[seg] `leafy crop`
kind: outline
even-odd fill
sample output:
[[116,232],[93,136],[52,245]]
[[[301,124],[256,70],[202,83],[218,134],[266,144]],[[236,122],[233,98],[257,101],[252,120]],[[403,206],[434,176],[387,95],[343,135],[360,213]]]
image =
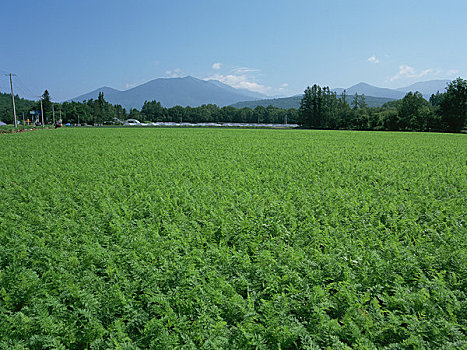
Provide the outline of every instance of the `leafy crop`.
[[466,163],[467,140],[466,135],[292,130],[137,129],[92,129],[61,129],[0,136],[0,348],[138,349],[197,348],[459,348],[467,346],[467,300]]

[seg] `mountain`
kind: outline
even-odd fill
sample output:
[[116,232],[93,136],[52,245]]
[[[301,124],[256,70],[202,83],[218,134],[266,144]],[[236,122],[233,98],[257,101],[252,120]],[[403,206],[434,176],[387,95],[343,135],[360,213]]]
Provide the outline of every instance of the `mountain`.
[[[376,87],[365,83],[360,83],[346,89],[347,95],[353,95],[356,93],[368,96],[388,98],[396,99],[400,99],[404,97],[406,93],[419,91],[427,100],[433,94],[437,92],[444,92],[446,87],[450,80],[429,80],[431,81],[417,82],[408,86],[395,89],[383,88]],[[344,89],[339,88],[333,90],[340,94]]]
[[[106,100],[113,104],[120,104],[127,109],[136,108],[140,109],[146,100],[150,101],[155,100],[159,102],[165,107],[171,107],[176,105],[196,107],[205,104],[215,104],[221,107],[228,105],[238,108],[248,107],[253,108],[260,105],[266,107],[270,105],[286,109],[299,107],[301,95],[282,98],[267,99],[265,95],[248,90],[234,88],[217,80],[202,80],[188,76],[183,78],[159,78],[127,90],[121,91],[108,87],[103,87],[72,99],[79,102],[90,99],[97,99],[99,92],[103,92]],[[387,102],[403,98],[408,91],[419,91],[427,99],[434,93],[438,91],[443,92],[449,80],[432,80],[423,82],[418,82],[409,86],[396,89],[381,88],[362,82],[345,89],[350,101],[353,94],[365,95],[368,107],[378,107]],[[341,88],[332,89],[339,95],[345,90]]]
[[[400,99],[405,96],[405,92],[387,88],[381,88],[370,85],[366,83],[361,82],[347,89],[346,90],[346,95],[355,95],[355,93],[362,95],[382,98],[395,99]],[[345,89],[338,88],[332,90],[338,93],[336,94],[341,94]]]
[[[354,94],[365,95],[366,100],[368,107],[379,107],[388,102],[401,99],[410,91],[414,92],[419,91],[423,95],[425,99],[429,99],[432,94],[436,94],[437,91],[444,92],[449,80],[429,80],[431,81],[418,82],[408,86],[396,89],[382,88],[370,85],[362,82],[345,89],[349,104]],[[298,95],[289,97],[272,99],[264,99],[253,101],[242,101],[231,105],[237,108],[242,108],[246,107],[253,108],[260,106],[266,107],[270,105],[276,107],[285,109],[292,108],[299,108],[302,95]],[[336,88],[332,90],[339,95],[343,94],[344,88]]]
[[413,92],[419,91],[427,100],[432,94],[436,94],[438,91],[441,93],[445,92],[446,87],[450,80],[429,80],[431,81],[418,82],[413,84],[406,87],[396,89],[406,93],[410,91]]
[[85,100],[93,99],[97,99],[100,92],[103,92],[106,99],[107,100],[113,96],[121,92],[121,91],[108,87],[105,86],[100,88],[79,96],[80,97],[73,98],[72,101],[79,102],[81,102]]
[[159,78],[124,91],[120,91],[106,87],[98,89],[86,94],[73,98],[72,101],[82,101],[91,98],[96,99],[100,91],[104,91],[104,96],[107,101],[113,104],[119,104],[127,109],[136,108],[140,109],[146,100],[149,101],[155,100],[159,102],[165,107],[172,107],[176,105],[196,107],[205,104],[215,104],[222,107],[228,105],[241,101],[247,101],[257,99],[258,94],[250,91],[239,90],[218,81],[207,81],[188,76],[183,78]]
[[[299,108],[302,95],[296,95],[291,97],[271,99],[267,99],[252,101],[244,101],[233,104],[232,107],[238,108],[242,108],[246,107],[254,109],[255,107],[260,106],[266,107],[271,106],[284,109],[295,108]],[[365,95],[365,100],[369,108],[370,107],[379,107],[388,102],[393,101],[396,99],[390,98],[367,96]],[[347,95],[347,101],[350,105],[353,96],[352,96]]]
[[297,95],[283,98],[265,99],[252,101],[242,101],[231,105],[232,107],[237,108],[243,108],[247,107],[253,109],[257,107],[257,106],[261,106],[266,107],[271,106],[284,109],[295,108],[299,108],[301,99],[302,99],[302,95]]

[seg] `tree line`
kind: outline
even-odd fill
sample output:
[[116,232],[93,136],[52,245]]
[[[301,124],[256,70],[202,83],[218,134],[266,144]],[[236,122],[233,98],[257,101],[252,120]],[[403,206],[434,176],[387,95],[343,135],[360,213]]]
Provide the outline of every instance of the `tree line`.
[[[55,112],[55,120],[62,119],[63,123],[82,124],[111,124],[131,118],[147,122],[187,122],[192,123],[215,122],[256,123],[266,123],[281,124],[286,122],[292,124],[298,123],[299,111],[293,108],[287,110],[271,106],[267,107],[259,106],[253,109],[249,108],[238,109],[230,106],[221,107],[211,104],[194,107],[187,107],[177,106],[166,108],[156,101],[146,101],[140,110],[132,109],[128,112],[120,105],[113,105],[106,101],[102,92],[100,92],[98,98],[80,102],[51,103],[47,89],[42,96],[42,105],[44,113],[44,124],[52,123],[52,113]],[[0,120],[9,123],[13,123],[13,114],[10,94],[2,94],[0,101]],[[16,97],[16,108],[28,115],[30,111],[40,111],[40,102],[29,101]]]
[[[41,97],[45,124],[52,123],[54,111],[56,120],[62,119],[64,123],[85,124],[111,124],[131,118],[149,122],[188,122],[192,123],[213,122],[257,123],[281,123],[298,124],[305,128],[332,129],[377,130],[424,131],[439,131],[458,132],[464,129],[467,115],[467,81],[459,78],[448,84],[445,92],[432,95],[428,102],[419,92],[410,92],[400,100],[389,102],[381,107],[368,107],[364,95],[349,96],[344,92],[339,96],[327,87],[321,87],[315,84],[305,90],[299,108],[283,109],[271,106],[267,107],[259,106],[252,108],[235,108],[231,106],[221,107],[211,104],[194,107],[177,106],[166,108],[156,101],[146,101],[140,110],[132,109],[128,112],[120,105],[113,105],[106,101],[101,91],[98,98],[80,102],[52,103],[47,89]],[[31,101],[16,97],[16,107],[19,121],[23,115],[31,119],[29,111],[40,111],[40,101]],[[10,94],[0,93],[0,120],[13,124],[13,115]]]
[[437,131],[458,132],[464,129],[467,115],[467,81],[459,78],[448,84],[445,92],[432,95],[428,101],[424,99],[420,92],[409,92],[400,100],[389,102],[380,107],[367,108],[364,95],[347,96],[344,92],[339,96],[327,87],[322,88],[316,84],[306,89],[300,104],[299,112],[299,124],[307,128],[326,129],[384,130],[407,131]]

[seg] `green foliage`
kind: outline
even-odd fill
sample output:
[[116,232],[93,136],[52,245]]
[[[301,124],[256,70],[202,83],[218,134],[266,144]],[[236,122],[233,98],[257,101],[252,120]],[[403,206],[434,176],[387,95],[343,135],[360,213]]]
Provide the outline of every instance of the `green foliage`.
[[299,123],[306,127],[318,129],[341,129],[374,130],[430,131],[442,131],[459,132],[464,128],[467,117],[467,81],[459,78],[449,84],[446,93],[433,95],[428,103],[419,92],[409,92],[402,100],[387,102],[380,108],[368,108],[365,96],[355,94],[351,103],[352,109],[349,108],[345,92],[339,97],[327,87],[322,88],[317,85],[306,89],[300,104],[300,116]]
[[[236,108],[243,108],[247,107],[253,109],[258,106],[267,107],[271,105],[278,108],[287,109],[293,108],[294,109],[299,109],[301,100],[304,95],[295,95],[295,96],[280,98],[269,99],[249,101],[243,101],[230,105]],[[394,99],[390,98],[368,96],[365,96],[366,102],[368,107],[380,107],[384,104]],[[350,98],[353,96],[348,96],[346,97]]]
[[459,78],[447,84],[448,86],[439,104],[439,112],[446,129],[449,131],[458,132],[464,128],[467,117],[467,80]]
[[423,131],[427,129],[428,125],[428,121],[432,112],[429,104],[418,91],[414,93],[410,92],[402,99],[398,109],[399,127],[400,129],[405,130]]
[[[14,124],[14,116],[13,111],[11,94],[3,93],[0,92],[0,120],[8,124]],[[16,95],[15,98],[15,104],[18,120],[22,121],[23,113],[27,119],[29,115],[29,111],[33,109],[35,105],[35,102],[24,99]]]
[[160,102],[154,101],[146,101],[143,106],[141,112],[144,116],[145,120],[156,122],[188,122],[192,123],[215,122],[261,123],[283,123],[287,120],[290,123],[297,123],[298,112],[294,109],[286,110],[270,106],[267,107],[259,106],[253,109],[247,108],[237,109],[231,106],[219,108],[218,106],[210,104],[197,107],[186,107],[176,106],[169,108],[165,108],[161,106]]
[[10,349],[207,348],[259,348],[270,349],[297,348],[389,348],[462,348],[467,346],[467,304],[466,155],[467,145],[465,135],[450,134],[293,130],[64,128],[0,136],[0,348]]
[[[52,103],[50,99],[50,95],[48,91],[46,89],[41,97],[42,103],[42,110],[44,114],[43,118],[44,122],[44,124],[47,124],[52,122]],[[41,106],[39,101],[35,107],[37,110],[41,110]],[[42,122],[42,117],[41,120]]]
[[64,102],[60,107],[63,113],[63,123],[86,124],[97,124],[112,123],[118,120],[122,121],[128,118],[126,110],[120,105],[112,105],[105,100],[104,94],[100,92],[97,100],[90,99],[81,103],[75,102]]

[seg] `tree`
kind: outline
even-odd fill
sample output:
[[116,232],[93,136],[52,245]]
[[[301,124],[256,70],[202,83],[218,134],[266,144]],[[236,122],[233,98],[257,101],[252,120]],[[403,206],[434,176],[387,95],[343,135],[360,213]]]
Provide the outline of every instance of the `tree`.
[[307,126],[311,126],[311,122],[313,111],[312,98],[313,100],[312,92],[311,88],[308,86],[305,90],[303,96],[301,100],[299,109],[300,113],[300,117],[299,122],[302,125]]
[[366,100],[364,95],[358,95],[358,93],[355,93],[354,98],[352,102],[352,107],[354,110],[359,109],[363,109],[367,108]]
[[129,116],[130,119],[134,119],[138,120],[142,119],[141,117],[145,118],[144,117],[144,116],[138,109],[134,108],[133,107],[130,111]]
[[264,121],[266,113],[266,108],[262,106],[258,105],[260,106],[255,107],[254,112],[256,116],[256,120],[253,122],[260,123],[264,122]]
[[431,112],[428,102],[425,100],[420,92],[408,92],[402,100],[398,110],[399,121],[399,125],[402,130],[407,130],[422,131],[427,129],[427,124],[429,116]]
[[442,98],[444,94],[441,94],[438,90],[436,94],[432,94],[429,100],[429,101],[433,107],[435,107],[439,106],[442,100]]
[[301,118],[300,123],[305,126],[313,128],[320,128],[324,127],[324,110],[325,102],[323,96],[323,90],[319,85],[314,84],[311,88],[309,87],[304,91],[304,95],[300,103],[300,112]]
[[[50,114],[48,113],[52,113],[52,103],[50,99],[50,95],[47,89],[46,89],[41,97],[42,103],[42,109],[44,113],[44,123],[47,124],[47,116]],[[38,107],[38,110],[40,110],[40,104]]]
[[336,128],[341,129],[350,129],[352,124],[352,116],[353,114],[349,104],[348,105],[347,99],[346,90],[344,90],[341,95],[341,96],[338,100],[337,123]]
[[141,113],[145,115],[145,120],[154,122],[157,121],[163,121],[165,120],[166,112],[165,108],[162,107],[161,103],[154,100],[149,102],[145,101],[141,110]]
[[449,83],[445,92],[439,105],[439,112],[441,117],[441,121],[447,131],[456,132],[461,131],[464,127],[467,116],[467,81],[459,77],[455,80]]
[[182,106],[178,105],[175,106],[168,109],[168,116],[166,120],[161,120],[164,121],[182,122],[185,120],[186,122],[186,118],[184,118],[185,110]]
[[331,91],[329,87],[324,87],[322,90],[322,96],[323,104],[322,102],[321,124],[320,128],[325,128],[336,129],[338,124],[338,119],[339,103],[336,92]]
[[353,110],[357,110],[359,107],[359,97],[358,93],[355,93],[354,97],[352,101],[352,108]]

